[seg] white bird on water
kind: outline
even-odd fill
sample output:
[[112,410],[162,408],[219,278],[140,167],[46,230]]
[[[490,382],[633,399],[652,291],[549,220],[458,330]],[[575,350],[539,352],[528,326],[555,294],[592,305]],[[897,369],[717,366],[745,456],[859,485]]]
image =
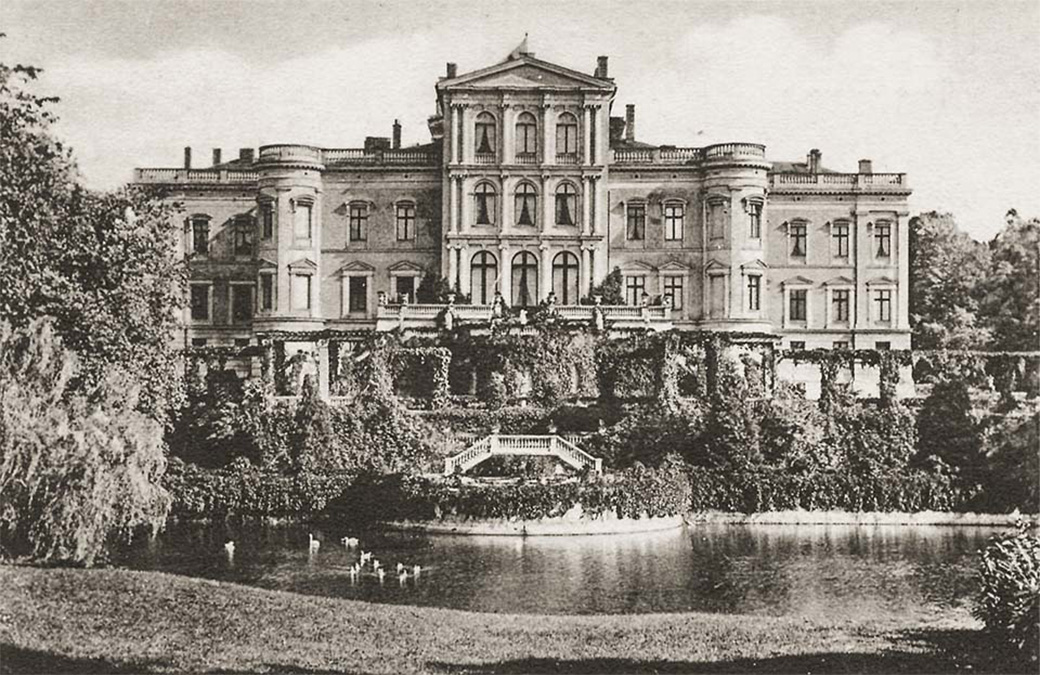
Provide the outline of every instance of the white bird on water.
[[312,553],[317,553],[320,548],[320,540],[315,538],[312,533],[309,533],[309,551]]
[[380,583],[383,583],[385,577],[385,573],[383,569],[377,569],[376,572],[378,579]]
[[405,569],[405,565],[403,563],[399,562],[396,565],[396,570],[399,574]]
[[235,544],[233,540],[228,539],[225,543],[224,546],[225,551],[229,557],[233,556],[235,551]]
[[413,566],[413,575],[417,578],[420,574],[422,569],[420,565],[417,564]]
[[408,578],[408,574],[407,571],[402,569],[399,574],[398,580],[401,585],[405,584]]
[[360,564],[364,564],[373,557],[371,552],[360,551]]

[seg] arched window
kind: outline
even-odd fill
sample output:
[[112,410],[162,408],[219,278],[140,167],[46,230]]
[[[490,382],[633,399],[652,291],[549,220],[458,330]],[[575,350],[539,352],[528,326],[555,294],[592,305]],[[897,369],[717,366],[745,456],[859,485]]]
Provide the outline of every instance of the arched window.
[[475,203],[476,225],[491,225],[495,223],[496,205],[496,191],[494,186],[486,181],[477,185],[474,193],[475,199]]
[[537,150],[537,124],[534,116],[530,113],[524,112],[517,117],[516,128],[515,149],[518,163],[522,163],[526,160],[533,161],[535,159]]
[[578,145],[578,126],[576,117],[570,113],[563,113],[558,118],[556,130],[556,152],[558,157],[558,161],[562,163],[573,163],[577,161]]
[[483,112],[477,115],[475,129],[476,151],[477,155],[494,155],[496,144],[496,125],[495,118],[489,113]]
[[471,281],[472,303],[486,305],[493,301],[497,279],[497,261],[493,254],[486,251],[479,251],[472,257],[471,272]]
[[556,191],[556,215],[555,220],[557,225],[576,225],[577,191],[573,184],[567,182],[560,184]]
[[538,299],[538,265],[536,256],[528,251],[521,251],[514,256],[512,263],[512,305],[518,307],[527,307],[535,305]]
[[530,183],[522,183],[517,187],[515,195],[515,204],[516,224],[524,226],[535,226],[537,217],[537,194],[535,189]]
[[559,303],[563,305],[576,304],[579,298],[579,291],[578,262],[577,258],[573,253],[565,251],[560,253],[554,258],[552,274],[553,278],[553,291],[556,295]]

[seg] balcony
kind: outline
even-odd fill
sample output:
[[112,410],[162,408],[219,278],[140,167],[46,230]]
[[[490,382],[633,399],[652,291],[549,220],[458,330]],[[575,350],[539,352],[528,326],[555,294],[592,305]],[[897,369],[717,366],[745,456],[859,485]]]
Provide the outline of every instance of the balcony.
[[909,194],[910,190],[905,173],[870,174],[830,173],[770,173],[769,178],[770,191],[779,193],[808,191],[831,192],[877,192]]
[[556,153],[556,164],[571,165],[579,163],[578,154],[576,153]]
[[765,162],[765,145],[750,143],[724,143],[701,148],[689,147],[661,146],[657,148],[613,148],[613,165],[670,165],[675,166],[697,164],[704,162],[732,160],[748,160]]
[[[443,316],[448,304],[408,304],[388,303],[377,307],[377,330],[391,330],[396,327],[413,328],[433,328],[443,321]],[[600,305],[604,322],[612,328],[642,328],[651,327],[657,330],[665,330],[672,327],[670,312],[665,306]],[[454,321],[465,323],[488,323],[494,317],[492,305],[465,305],[457,304],[453,306]],[[557,305],[555,318],[565,321],[582,321],[592,323],[594,319],[594,305]],[[511,320],[518,323],[518,308],[513,308]],[[533,315],[536,308],[531,308],[528,313]]]
[[475,153],[474,160],[475,164],[482,165],[491,165],[496,163],[496,155],[493,153]]
[[521,153],[517,153],[515,157],[515,164],[532,165],[537,164],[538,157],[536,153],[530,152],[525,152]]
[[378,150],[367,153],[361,148],[349,148],[345,149],[322,149],[323,164],[330,167],[341,166],[374,165],[384,164],[418,166],[434,166],[438,164],[439,156],[435,153],[426,149],[396,149]]
[[146,168],[139,168],[134,171],[134,183],[141,184],[241,184],[249,185],[255,184],[259,177],[259,171],[246,171],[219,169],[204,169]]

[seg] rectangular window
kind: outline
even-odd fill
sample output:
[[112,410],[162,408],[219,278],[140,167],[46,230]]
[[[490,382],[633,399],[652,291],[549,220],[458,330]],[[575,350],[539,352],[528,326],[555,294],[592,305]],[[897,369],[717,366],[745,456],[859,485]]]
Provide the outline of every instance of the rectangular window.
[[355,204],[349,206],[349,241],[365,241],[367,237],[367,226],[368,210],[367,205],[359,204]]
[[207,346],[208,340],[207,338],[191,338],[191,347],[203,347]]
[[748,296],[748,309],[751,311],[759,311],[761,305],[760,301],[761,297],[761,276],[756,275],[748,276],[747,286]]
[[190,300],[191,319],[194,321],[208,321],[210,318],[210,294],[211,288],[209,285],[193,284],[189,287],[191,295]]
[[891,313],[892,291],[887,289],[875,291],[876,317],[879,322],[887,322],[891,321]]
[[790,341],[790,349],[794,351],[805,351],[805,341]]
[[664,207],[665,233],[665,240],[672,241],[681,241],[683,238],[684,220],[684,205],[680,203],[667,203]]
[[891,350],[891,341],[876,341],[875,344],[875,350]]
[[415,236],[415,223],[416,209],[414,204],[409,203],[397,204],[396,214],[397,216],[397,240],[402,241],[414,240]]
[[845,350],[849,348],[849,341],[834,341],[832,346],[834,350]]
[[801,257],[806,256],[806,237],[807,239],[806,226],[804,223],[794,223],[790,225],[790,235],[791,243],[790,256]]
[[834,223],[832,227],[833,250],[835,257],[846,258],[849,256],[849,223]]
[[643,296],[645,292],[645,276],[630,276],[626,278],[626,301],[629,306],[640,306],[643,301]]
[[646,208],[645,204],[630,204],[627,209],[627,239],[634,241],[640,241],[644,240],[645,236]]
[[359,276],[349,277],[348,283],[349,285],[349,299],[348,312],[367,312],[367,277]]
[[268,311],[273,309],[274,274],[263,274],[260,276],[261,284],[261,310]]
[[791,320],[798,321],[802,321],[806,320],[807,295],[807,289],[795,289],[790,292],[790,306],[789,311]]
[[846,322],[849,320],[850,298],[850,291],[843,289],[837,289],[832,291],[832,312],[833,320],[839,322]]
[[232,323],[240,323],[247,322],[252,318],[253,312],[253,289],[251,285],[233,284],[231,287],[231,307]]
[[684,280],[682,276],[669,275],[664,278],[663,289],[663,293],[666,305],[670,306],[674,310],[680,310],[683,308],[684,288]]
[[237,256],[245,256],[252,255],[253,249],[253,225],[249,220],[241,219],[235,222],[234,239],[234,254]]
[[311,293],[312,279],[311,275],[307,275],[298,274],[292,276],[292,305],[293,309],[302,310],[307,310],[311,309]]
[[237,347],[248,347],[250,344],[250,338],[234,338],[234,345]]
[[889,257],[891,254],[891,226],[887,223],[876,223],[875,228],[876,252],[876,257]]
[[294,238],[298,240],[311,240],[313,232],[313,209],[311,204],[296,202],[294,210]]
[[273,235],[273,228],[274,212],[272,204],[264,204],[261,208],[262,236],[263,239],[271,239]]
[[395,280],[395,291],[398,299],[406,299],[410,303],[415,302],[415,277],[409,276],[398,276]]
[[751,201],[748,206],[749,220],[749,238],[754,239],[761,239],[761,226],[762,204],[756,201]]
[[197,218],[192,221],[193,249],[194,254],[203,255],[208,254],[209,248],[209,220],[202,218]]

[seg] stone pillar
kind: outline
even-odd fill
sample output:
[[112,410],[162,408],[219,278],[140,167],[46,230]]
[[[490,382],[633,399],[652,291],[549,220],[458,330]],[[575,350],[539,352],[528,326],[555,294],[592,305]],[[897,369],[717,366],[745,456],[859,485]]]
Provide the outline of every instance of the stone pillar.
[[449,165],[458,163],[459,153],[459,145],[461,141],[458,131],[459,129],[459,120],[461,117],[461,106],[453,103],[450,107],[449,119],[447,120],[448,126],[448,132],[450,140],[450,155],[447,161]]
[[470,269],[471,259],[470,261],[471,252],[468,246],[462,245],[460,248],[460,293],[464,295],[471,295],[471,280]]
[[461,206],[458,217],[459,221],[458,226],[456,231],[460,233],[464,230],[468,230],[473,222],[472,211],[474,205],[472,196],[467,193],[467,176],[463,175],[458,177],[459,183],[458,195],[461,200]]
[[591,108],[588,106],[583,106],[582,113],[582,125],[583,147],[583,152],[581,164],[587,166],[591,165],[591,154],[590,150],[591,146]]
[[590,247],[586,246],[582,246],[580,250],[581,254],[579,277],[580,281],[579,298],[590,293],[591,253]]
[[542,221],[540,231],[544,232],[555,227],[553,206],[554,194],[552,193],[549,181],[550,176],[544,173],[541,178],[542,216]]
[[500,232],[512,229],[514,224],[514,181],[510,179],[509,174],[503,174],[501,181],[501,192],[499,200],[499,213],[495,216],[500,219],[498,226]]
[[461,287],[461,282],[458,278],[459,269],[458,264],[458,253],[459,247],[456,245],[448,245],[445,249],[448,259],[448,280],[449,284],[453,290]]
[[541,110],[542,146],[542,164],[556,164],[555,151],[554,135],[555,127],[553,120],[552,109],[550,103],[543,103]]
[[594,182],[591,177],[584,177],[582,181],[582,193],[580,197],[582,208],[581,223],[580,232],[584,235],[588,235],[590,230],[589,225],[592,199],[594,199]]
[[503,298],[504,302],[508,305],[512,304],[511,289],[511,266],[510,251],[507,244],[502,244],[499,248],[499,268],[500,272],[499,279],[499,291]]
[[460,178],[457,176],[449,176],[449,221],[447,225],[446,231],[458,233],[460,230],[458,201],[459,197],[459,189],[458,189]]
[[510,164],[515,163],[515,127],[516,109],[509,103],[503,103],[500,116],[501,124],[501,132],[500,136],[501,140],[502,150],[500,155],[502,164]]
[[330,368],[329,347],[328,340],[319,340],[317,344],[318,354],[318,393],[320,398],[324,400],[328,400],[330,393]]
[[548,245],[544,243],[539,246],[540,254],[540,269],[541,273],[540,292],[540,300],[546,299],[553,290],[552,277],[552,270],[551,251]]

